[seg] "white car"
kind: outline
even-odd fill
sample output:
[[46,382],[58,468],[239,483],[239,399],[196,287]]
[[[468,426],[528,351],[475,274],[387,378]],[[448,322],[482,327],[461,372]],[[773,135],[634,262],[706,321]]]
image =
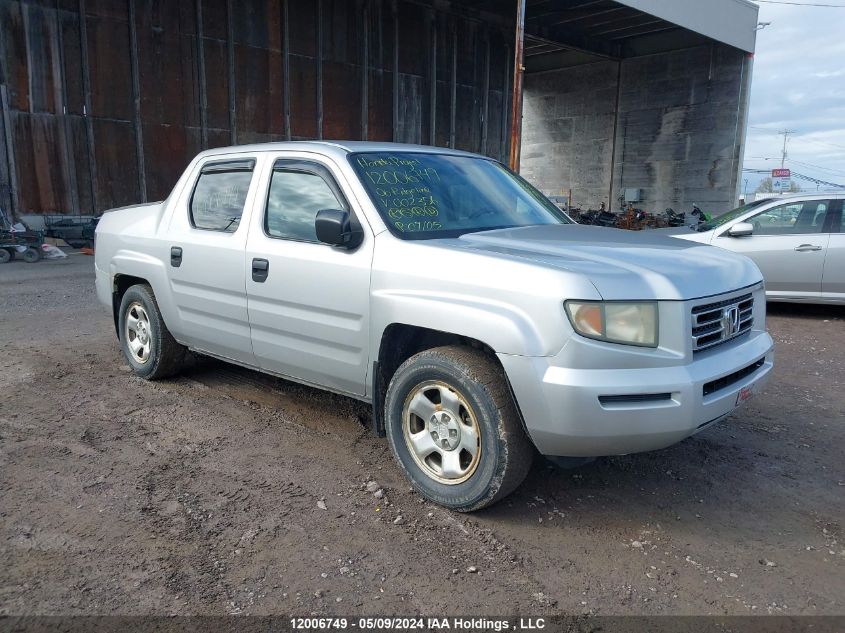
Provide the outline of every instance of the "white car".
[[845,224],[843,220],[843,206],[845,193],[838,194],[800,195],[755,201],[731,211],[695,228],[686,227],[664,231],[682,239],[718,246],[750,257],[762,271],[766,285],[767,300],[796,302],[845,304]]

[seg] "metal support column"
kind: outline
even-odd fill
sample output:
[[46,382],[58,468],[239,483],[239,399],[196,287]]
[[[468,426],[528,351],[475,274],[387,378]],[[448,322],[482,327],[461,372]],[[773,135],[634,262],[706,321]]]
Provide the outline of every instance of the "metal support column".
[[512,96],[509,166],[514,172],[519,170],[522,122],[524,55],[524,36],[526,4],[525,0],[517,0],[517,10],[514,53],[514,62]]

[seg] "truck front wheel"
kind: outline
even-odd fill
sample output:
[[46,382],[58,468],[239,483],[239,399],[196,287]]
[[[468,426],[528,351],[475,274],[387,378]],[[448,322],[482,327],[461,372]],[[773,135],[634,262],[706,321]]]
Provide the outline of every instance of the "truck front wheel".
[[146,285],[134,285],[127,289],[122,298],[119,310],[119,328],[120,342],[124,355],[135,374],[145,379],[154,380],[175,375],[181,368],[184,360],[186,349],[172,337],[163,320],[151,288]]
[[399,465],[416,489],[432,501],[458,511],[473,511],[490,505],[505,497],[522,483],[530,468],[535,451],[523,430],[502,369],[495,361],[481,351],[470,347],[448,346],[423,351],[408,359],[395,373],[388,388],[385,404],[385,423],[388,440]]

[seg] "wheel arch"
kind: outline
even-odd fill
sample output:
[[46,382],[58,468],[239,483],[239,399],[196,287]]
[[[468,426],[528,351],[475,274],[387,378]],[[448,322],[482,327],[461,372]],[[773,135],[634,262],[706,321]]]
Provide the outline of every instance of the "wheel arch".
[[124,249],[119,251],[110,258],[104,269],[109,271],[113,313],[116,325],[118,321],[120,303],[127,289],[133,285],[144,284],[150,287],[164,322],[175,338],[179,339],[177,332],[180,331],[181,320],[173,301],[165,262],[154,255],[145,254],[135,250]]
[[124,295],[129,288],[135,285],[146,285],[152,287],[148,280],[137,276],[126,274],[117,274],[113,277],[112,284],[112,307],[113,317],[116,335],[120,338],[119,331],[119,310]]
[[479,349],[496,359],[495,351],[492,347],[479,339],[456,333],[415,325],[403,323],[392,323],[383,330],[379,346],[377,361],[382,372],[389,379],[403,362],[415,354],[428,349],[449,345],[460,345]]
[[385,433],[384,420],[384,397],[389,383],[398,368],[409,358],[425,350],[450,345],[458,345],[477,349],[485,353],[501,370],[523,427],[525,426],[521,411],[506,372],[494,348],[480,339],[457,333],[404,323],[390,323],[382,332],[377,355],[373,363],[372,379],[373,430],[376,435],[384,437]]

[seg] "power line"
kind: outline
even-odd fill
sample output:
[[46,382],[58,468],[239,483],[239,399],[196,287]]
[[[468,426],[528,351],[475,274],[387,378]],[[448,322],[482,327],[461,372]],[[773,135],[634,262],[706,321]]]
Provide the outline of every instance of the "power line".
[[837,175],[841,175],[845,176],[845,172],[838,170],[828,168],[818,165],[798,160],[793,158],[788,158],[789,162],[808,167],[828,172]]
[[[814,184],[837,188],[845,189],[845,185],[822,180],[809,176],[795,172],[792,172],[792,176],[807,181],[814,183]],[[743,168],[742,172],[770,175],[770,170],[747,168]]]
[[804,135],[795,137],[801,140],[816,144],[828,146],[834,148],[841,149],[845,150],[845,145],[840,145],[810,138]]
[[[845,149],[845,145],[842,145],[825,141],[821,141],[816,139],[810,138],[808,134],[793,134],[793,137],[800,140],[816,144],[819,144],[839,149]],[[749,125],[747,129],[765,132],[774,135],[780,135],[784,132],[772,128]]]
[[[845,171],[837,170],[789,157],[787,159],[787,163],[794,163],[802,166],[825,171],[837,175],[841,175],[845,176]],[[777,157],[753,156],[748,158],[748,160],[760,160],[764,161],[775,160],[781,160]]]
[[[780,135],[782,132],[775,128],[751,125],[747,125],[748,129],[766,132],[771,134]],[[803,133],[796,136],[799,138],[813,142],[818,142],[832,145],[837,147],[841,147],[845,148],[845,146],[841,145],[837,145],[828,143],[824,141],[820,141],[808,138],[808,133]]]

